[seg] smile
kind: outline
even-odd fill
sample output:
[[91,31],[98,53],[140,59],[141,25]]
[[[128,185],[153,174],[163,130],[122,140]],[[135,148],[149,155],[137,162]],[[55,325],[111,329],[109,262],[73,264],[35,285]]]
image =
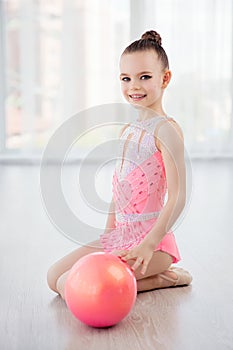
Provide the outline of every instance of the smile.
[[146,95],[140,94],[133,94],[128,96],[135,101],[137,101],[142,100],[145,96],[146,98]]

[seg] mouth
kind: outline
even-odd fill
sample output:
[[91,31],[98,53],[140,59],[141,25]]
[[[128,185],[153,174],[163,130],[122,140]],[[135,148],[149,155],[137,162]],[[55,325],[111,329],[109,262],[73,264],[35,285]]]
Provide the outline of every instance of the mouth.
[[139,101],[146,97],[146,95],[140,94],[131,94],[133,95],[129,95],[130,99],[132,99],[134,101]]

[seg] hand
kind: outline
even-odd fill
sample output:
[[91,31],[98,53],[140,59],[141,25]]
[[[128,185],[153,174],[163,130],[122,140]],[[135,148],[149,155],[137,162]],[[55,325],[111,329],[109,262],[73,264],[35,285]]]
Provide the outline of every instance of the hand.
[[122,260],[127,262],[129,260],[135,260],[135,262],[131,267],[134,271],[141,265],[142,265],[141,274],[145,274],[154,252],[154,248],[152,244],[144,239],[139,245],[129,250],[114,251],[113,254],[119,256]]

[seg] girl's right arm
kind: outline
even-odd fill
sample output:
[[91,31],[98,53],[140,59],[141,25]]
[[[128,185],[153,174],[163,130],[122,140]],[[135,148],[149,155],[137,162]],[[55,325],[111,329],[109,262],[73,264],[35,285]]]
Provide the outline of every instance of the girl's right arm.
[[[107,219],[105,230],[105,233],[109,233],[111,230],[115,229],[116,226],[115,221],[115,204],[112,195],[112,200],[109,209],[109,213]],[[124,130],[131,124],[126,124],[120,131],[119,136],[120,138],[124,131]]]
[[109,213],[107,219],[105,230],[104,234],[105,233],[108,233],[114,229],[115,229],[115,204],[112,196],[112,200],[109,208]]

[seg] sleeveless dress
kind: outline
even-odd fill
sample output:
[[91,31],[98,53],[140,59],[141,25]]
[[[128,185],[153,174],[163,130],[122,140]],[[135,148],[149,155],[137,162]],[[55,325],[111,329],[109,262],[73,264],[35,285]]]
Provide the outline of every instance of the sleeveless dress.
[[[120,155],[117,159],[112,179],[112,184],[113,198],[115,206],[115,228],[109,232],[100,235],[100,241],[105,252],[111,252],[115,250],[128,250],[141,243],[144,238],[155,224],[164,205],[167,191],[165,169],[161,153],[156,147],[154,134],[159,123],[171,119],[160,116],[156,116],[149,119],[140,121],[139,119],[125,128],[119,140],[120,145],[119,149]],[[173,257],[173,264],[181,260],[173,232],[169,231],[165,235],[156,248],[155,251],[159,250],[167,253]]]

